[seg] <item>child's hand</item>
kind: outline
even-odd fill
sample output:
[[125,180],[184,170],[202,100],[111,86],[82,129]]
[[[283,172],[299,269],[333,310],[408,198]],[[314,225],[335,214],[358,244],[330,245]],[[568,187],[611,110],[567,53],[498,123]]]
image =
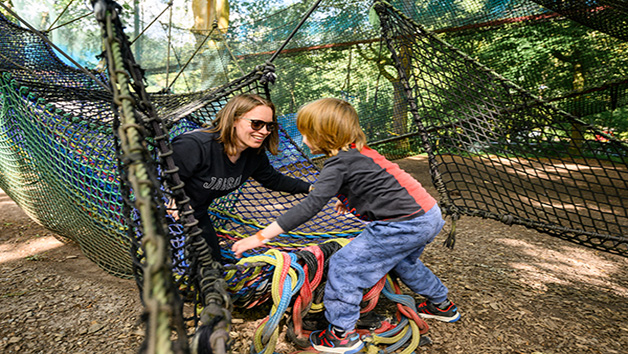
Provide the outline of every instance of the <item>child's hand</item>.
[[347,207],[339,200],[337,200],[335,205],[334,207],[335,211],[339,214],[346,214],[348,211]]
[[231,249],[235,254],[236,258],[241,258],[243,253],[248,250],[258,247],[263,246],[263,244],[256,236],[252,236],[240,240],[233,244]]

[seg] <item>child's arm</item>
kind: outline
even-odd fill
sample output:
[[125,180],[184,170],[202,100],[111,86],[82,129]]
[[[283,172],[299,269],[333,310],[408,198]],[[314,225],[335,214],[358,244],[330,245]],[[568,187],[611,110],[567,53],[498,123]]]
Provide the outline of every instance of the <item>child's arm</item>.
[[284,232],[285,232],[279,225],[275,220],[268,226],[264,229],[259,231],[253,236],[245,238],[234,243],[231,250],[234,252],[236,257],[240,258],[245,251],[261,246],[267,242],[271,239]]
[[315,188],[308,185],[310,192],[307,197],[298,204],[292,207],[281,215],[273,222],[264,229],[255,234],[255,236],[245,238],[233,244],[231,249],[235,254],[239,259],[245,251],[261,246],[268,240],[273,238],[280,234],[293,229],[306,222],[318,213],[328,202],[332,197],[338,194],[339,189],[343,182],[343,170],[346,167],[341,163],[333,163],[333,158],[330,158],[318,176],[317,182],[314,184]]

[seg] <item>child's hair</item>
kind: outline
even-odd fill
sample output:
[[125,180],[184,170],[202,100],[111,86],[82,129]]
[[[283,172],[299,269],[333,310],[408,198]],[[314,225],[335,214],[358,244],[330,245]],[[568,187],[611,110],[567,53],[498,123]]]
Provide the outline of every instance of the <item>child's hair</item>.
[[[270,101],[256,94],[240,94],[230,99],[227,103],[217,114],[212,127],[208,132],[216,132],[220,133],[219,140],[224,144],[225,152],[229,155],[234,155],[236,152],[236,145],[237,139],[234,127],[235,121],[250,111],[258,106],[266,106],[271,108],[273,116],[273,122],[276,122],[276,112],[274,104]],[[274,155],[278,154],[279,135],[277,129],[271,131],[264,141],[260,150],[261,151],[265,149]]]
[[307,136],[308,143],[328,156],[334,156],[341,150],[348,150],[351,144],[355,144],[356,149],[361,150],[366,144],[366,137],[360,126],[358,115],[353,106],[346,101],[334,98],[322,98],[302,106],[297,113],[297,127],[303,136]]

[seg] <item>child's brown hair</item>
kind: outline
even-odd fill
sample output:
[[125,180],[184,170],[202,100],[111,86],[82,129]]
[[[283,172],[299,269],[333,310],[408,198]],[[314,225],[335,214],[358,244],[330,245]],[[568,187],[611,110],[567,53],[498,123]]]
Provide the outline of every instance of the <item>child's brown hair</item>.
[[314,147],[328,156],[334,156],[341,150],[348,150],[351,144],[355,144],[356,149],[361,150],[366,144],[366,137],[360,126],[358,115],[354,107],[346,101],[334,98],[322,98],[302,106],[297,113],[297,127],[303,136],[307,137],[308,142]]

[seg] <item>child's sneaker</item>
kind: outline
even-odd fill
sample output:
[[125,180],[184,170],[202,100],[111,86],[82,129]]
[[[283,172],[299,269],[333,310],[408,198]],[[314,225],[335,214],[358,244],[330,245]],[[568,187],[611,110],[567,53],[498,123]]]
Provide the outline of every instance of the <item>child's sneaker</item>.
[[420,304],[419,305],[417,310],[419,315],[424,318],[431,318],[445,322],[454,322],[460,320],[460,315],[455,304],[448,300],[444,303],[440,304],[440,306],[436,306],[433,302],[426,301]]
[[332,329],[332,325],[328,325],[327,329],[312,332],[310,336],[310,341],[314,349],[321,352],[326,353],[355,354],[364,347],[364,343],[360,340],[360,336],[355,330],[348,332],[341,338],[336,335]]

